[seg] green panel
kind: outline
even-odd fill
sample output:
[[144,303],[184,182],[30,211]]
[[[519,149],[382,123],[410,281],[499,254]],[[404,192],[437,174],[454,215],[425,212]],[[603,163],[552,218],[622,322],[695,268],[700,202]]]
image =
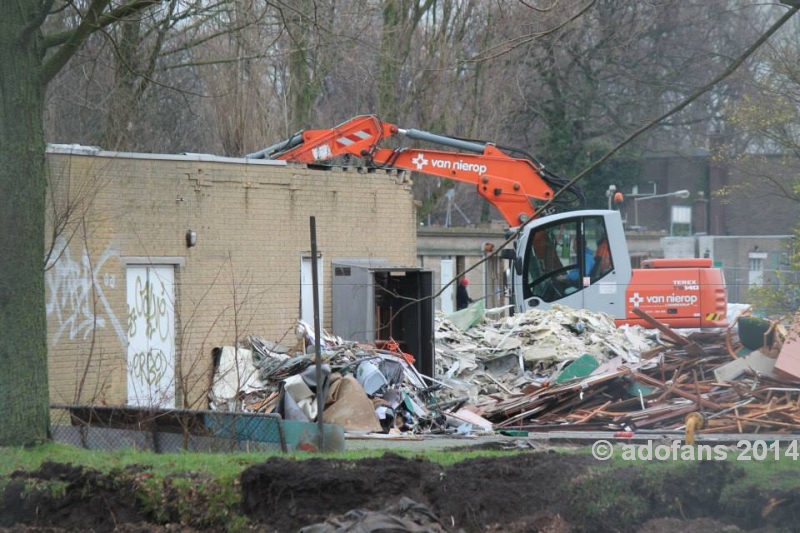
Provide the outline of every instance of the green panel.
[[[204,414],[204,423],[213,433],[216,437],[247,441],[263,442],[280,444],[282,433],[286,444],[286,451],[290,452],[298,450],[317,451],[318,447],[318,424],[309,422],[282,420],[276,416],[268,416],[244,413],[230,413],[221,412]],[[335,424],[323,424],[324,438],[324,452],[339,452],[345,450],[344,433],[343,427]]]
[[560,384],[574,379],[586,377],[592,373],[599,365],[598,361],[591,355],[587,354],[584,354],[574,361],[556,378],[555,383]]

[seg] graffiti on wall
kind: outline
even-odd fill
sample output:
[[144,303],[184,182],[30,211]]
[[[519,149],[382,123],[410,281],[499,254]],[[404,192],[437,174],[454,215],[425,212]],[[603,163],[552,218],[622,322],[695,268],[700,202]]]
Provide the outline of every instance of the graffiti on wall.
[[135,281],[133,302],[128,303],[128,337],[136,337],[138,333],[137,329],[143,318],[145,328],[144,335],[151,341],[157,333],[160,341],[167,341],[170,337],[170,325],[171,317],[169,311],[173,306],[167,297],[167,290],[162,281],[158,287],[153,281],[143,279],[138,275]]
[[74,258],[66,240],[60,236],[55,245],[53,256],[59,258],[46,272],[46,281],[49,292],[49,296],[46,308],[48,318],[55,321],[57,327],[52,339],[52,344],[57,345],[62,336],[67,334],[71,340],[78,338],[88,339],[95,328],[100,329],[112,327],[118,336],[123,347],[127,344],[126,332],[114,313],[106,297],[104,289],[116,287],[116,277],[112,274],[103,272],[104,266],[109,259],[118,258],[118,253],[110,247],[93,263],[85,247],[79,258]]
[[150,386],[161,385],[169,369],[169,362],[167,357],[162,350],[157,348],[146,351],[137,352],[132,355],[129,363],[131,372],[133,376],[137,380]]
[[175,397],[174,304],[173,300],[174,276],[174,267],[166,265],[128,265],[126,273],[127,299],[127,319],[128,403],[132,405],[170,407],[174,407]]

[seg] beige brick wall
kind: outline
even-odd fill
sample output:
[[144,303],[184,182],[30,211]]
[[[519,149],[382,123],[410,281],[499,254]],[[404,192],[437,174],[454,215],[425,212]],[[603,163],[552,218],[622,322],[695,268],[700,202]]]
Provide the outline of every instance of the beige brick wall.
[[[48,154],[52,178],[48,241],[56,243],[46,272],[51,400],[55,403],[90,402],[122,405],[126,401],[127,341],[126,264],[148,257],[156,264],[179,262],[175,269],[176,344],[187,406],[206,408],[205,395],[210,378],[211,352],[215,346],[230,345],[252,333],[267,339],[294,343],[294,326],[299,313],[301,255],[310,252],[309,217],[316,216],[318,247],[324,258],[324,326],[330,327],[331,258],[384,258],[396,264],[412,266],[416,263],[415,212],[408,179],[385,172],[366,173],[312,170],[262,162],[207,160],[197,157],[172,157],[101,153],[90,155]],[[189,229],[197,232],[197,247],[186,248],[184,236]],[[66,228],[52,232],[65,212],[70,212]]]

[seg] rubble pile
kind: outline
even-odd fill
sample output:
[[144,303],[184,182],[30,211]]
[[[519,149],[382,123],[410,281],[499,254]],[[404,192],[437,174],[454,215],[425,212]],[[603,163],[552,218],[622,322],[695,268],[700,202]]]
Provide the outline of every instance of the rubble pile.
[[534,310],[508,317],[491,318],[495,312],[476,305],[448,316],[438,316],[435,333],[436,376],[422,376],[415,368],[413,354],[403,353],[397,343],[362,344],[326,334],[321,338],[323,371],[319,379],[315,369],[313,329],[298,321],[297,344],[292,348],[251,336],[243,346],[215,349],[215,374],[210,399],[211,409],[280,414],[284,419],[318,421],[318,394],[323,396],[323,421],[342,425],[350,435],[401,436],[447,433],[499,432],[517,435],[527,431],[579,430],[622,431],[684,429],[689,413],[697,413],[693,426],[698,432],[791,432],[800,430],[800,348],[781,325],[764,321],[770,330],[751,347],[743,346],[736,328],[713,331],[678,332],[639,312],[651,329],[634,326],[617,327],[610,316],[558,306],[545,311]]
[[512,396],[568,378],[575,369],[569,370],[573,363],[578,367],[590,364],[593,370],[603,363],[618,359],[630,363],[639,362],[639,353],[655,345],[657,338],[654,333],[639,327],[617,327],[609,316],[580,309],[573,309],[557,305],[546,311],[533,310],[506,318],[493,320],[485,318],[464,332],[456,326],[460,317],[440,317],[435,334],[437,373],[453,394],[468,395],[471,403],[484,406],[499,396]]
[[638,362],[616,358],[575,380],[527,391],[521,395],[500,395],[498,400],[483,407],[480,413],[493,422],[496,430],[511,428],[515,430],[609,430],[630,432],[640,430],[684,430],[689,413],[698,413],[694,427],[697,433],[782,433],[800,430],[800,381],[797,376],[781,370],[781,361],[798,355],[797,344],[787,340],[787,332],[775,323],[769,326],[771,341],[756,342],[755,351],[743,346],[732,328],[722,331],[696,331],[685,336],[640,313],[660,334],[660,344],[640,354]]
[[218,347],[215,351],[215,373],[210,394],[210,407],[214,410],[280,414],[284,419],[311,422],[318,420],[317,394],[324,396],[323,420],[327,423],[341,424],[350,434],[415,432],[430,429],[435,422],[425,405],[428,401],[426,380],[413,366],[413,356],[402,352],[396,343],[389,343],[383,348],[349,341],[324,333],[321,340],[322,378],[318,384],[315,365],[313,328],[298,320],[296,346],[289,347],[251,335],[242,347]]

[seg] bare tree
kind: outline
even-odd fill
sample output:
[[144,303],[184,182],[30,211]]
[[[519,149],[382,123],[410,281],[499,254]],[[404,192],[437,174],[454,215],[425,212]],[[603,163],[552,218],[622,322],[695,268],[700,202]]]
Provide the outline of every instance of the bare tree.
[[[742,10],[739,2],[706,2],[669,0],[657,3],[636,3],[623,0],[560,2],[561,9],[541,13],[522,6],[504,13],[512,37],[483,52],[480,57],[487,60],[503,52],[507,58],[525,65],[510,82],[518,85],[520,97],[506,120],[506,130],[520,144],[527,145],[550,170],[566,176],[573,175],[590,161],[624,138],[660,110],[668,109],[703,84],[759,34],[758,24],[752,24],[753,15],[760,15],[756,9]],[[635,144],[629,146],[618,158],[638,159],[641,153],[655,148],[660,151],[694,148],[701,139],[704,145],[709,125],[725,98],[736,86],[729,80]],[[608,182],[598,175],[590,177],[584,185],[591,205],[602,206]],[[626,174],[621,166],[613,182],[619,185],[636,178],[637,169],[633,165]],[[565,22],[559,12],[568,4],[583,15]]]
[[[45,246],[46,176],[45,167],[45,140],[42,120],[46,87],[93,33],[110,27],[151,7],[155,0],[136,0],[114,4],[109,0],[93,0],[84,4],[63,3],[52,0],[20,0],[0,18],[0,140],[0,225],[4,230],[0,234],[0,245],[6,251],[0,259],[0,336],[3,340],[0,356],[5,371],[0,375],[0,400],[4,407],[0,416],[0,445],[23,444],[47,438],[49,433],[49,397],[47,367],[47,344],[44,279],[42,269]],[[74,20],[66,30],[46,34],[42,29],[53,11],[73,12]]]
[[[231,93],[243,93],[238,84],[233,88],[218,83],[209,85],[205,82],[224,70],[226,83],[248,82],[246,75],[250,65],[268,55],[261,47],[267,39],[265,30],[278,24],[267,3],[233,0],[181,2],[170,0],[143,16],[131,17],[89,39],[51,86],[48,95],[49,134],[57,138],[97,145],[110,150],[143,151],[197,151],[212,145],[217,129],[217,122],[208,119],[203,112],[208,101],[229,100]],[[70,23],[64,19],[50,25],[59,27]],[[237,69],[238,75],[230,76],[230,69]]]

